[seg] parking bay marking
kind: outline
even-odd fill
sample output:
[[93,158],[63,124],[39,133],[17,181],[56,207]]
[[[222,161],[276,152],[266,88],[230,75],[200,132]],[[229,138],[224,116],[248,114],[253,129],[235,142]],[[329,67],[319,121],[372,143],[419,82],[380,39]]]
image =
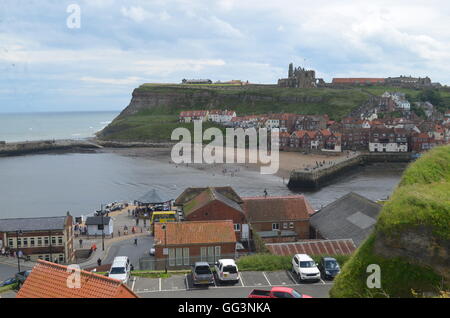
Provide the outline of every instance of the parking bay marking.
[[[267,277],[265,272],[262,272],[263,275],[267,282],[268,282],[269,286],[273,286],[272,285],[268,278]],[[259,285],[261,285],[260,283]]]

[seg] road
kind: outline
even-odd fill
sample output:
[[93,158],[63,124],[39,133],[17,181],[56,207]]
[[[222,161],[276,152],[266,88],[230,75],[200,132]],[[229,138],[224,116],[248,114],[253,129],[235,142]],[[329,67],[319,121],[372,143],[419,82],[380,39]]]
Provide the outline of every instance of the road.
[[127,240],[118,242],[113,245],[110,249],[106,258],[101,262],[104,264],[111,264],[116,256],[126,256],[130,259],[130,263],[133,265],[136,270],[140,269],[139,266],[139,259],[144,256],[149,256],[149,250],[153,245],[154,239],[149,235],[147,236],[139,237],[137,246],[134,245],[134,239]]

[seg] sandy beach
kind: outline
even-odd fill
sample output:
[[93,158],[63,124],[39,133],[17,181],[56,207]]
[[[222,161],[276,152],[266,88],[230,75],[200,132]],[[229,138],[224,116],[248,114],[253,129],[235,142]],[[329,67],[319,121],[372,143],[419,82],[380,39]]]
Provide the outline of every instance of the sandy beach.
[[[291,152],[279,151],[279,168],[276,175],[281,178],[288,179],[292,170],[303,169],[311,169],[317,166],[317,162],[328,165],[344,160],[350,155],[345,152],[338,154],[327,155],[323,154],[304,154],[300,152]],[[246,163],[216,163],[212,164],[204,163],[199,163],[183,164],[181,165],[218,174],[234,174],[238,173],[242,170],[256,171],[260,171],[261,166],[265,166],[261,162],[253,163],[249,163],[249,158],[252,154],[246,151],[244,157],[240,154],[235,156]],[[137,148],[105,148],[101,151],[109,152],[131,157],[151,159],[176,165],[171,158],[171,148],[135,147]],[[227,151],[225,147],[225,152]]]

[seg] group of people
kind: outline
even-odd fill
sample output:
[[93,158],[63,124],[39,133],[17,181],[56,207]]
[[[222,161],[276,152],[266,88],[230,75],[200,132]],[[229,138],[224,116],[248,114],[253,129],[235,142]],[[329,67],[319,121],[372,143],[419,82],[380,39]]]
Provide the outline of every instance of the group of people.
[[16,251],[14,250],[7,249],[4,247],[2,247],[0,251],[0,255],[6,257],[16,257],[23,258],[24,256],[23,252],[20,249],[16,254]]

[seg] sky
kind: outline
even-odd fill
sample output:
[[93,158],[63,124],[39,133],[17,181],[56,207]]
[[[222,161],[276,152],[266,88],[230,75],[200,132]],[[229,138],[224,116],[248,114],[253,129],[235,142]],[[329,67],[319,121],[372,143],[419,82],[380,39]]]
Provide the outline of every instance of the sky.
[[316,70],[316,76],[328,82],[334,77],[384,77],[404,75],[430,76],[432,81],[450,85],[450,3],[446,0],[413,1],[349,0],[330,1],[276,0],[126,0],[0,0],[0,112],[88,111],[120,110],[128,105],[133,89],[144,83],[179,83],[184,78],[208,78],[214,81],[235,79],[248,80],[253,83],[276,83],[278,79],[286,77],[289,63]]

